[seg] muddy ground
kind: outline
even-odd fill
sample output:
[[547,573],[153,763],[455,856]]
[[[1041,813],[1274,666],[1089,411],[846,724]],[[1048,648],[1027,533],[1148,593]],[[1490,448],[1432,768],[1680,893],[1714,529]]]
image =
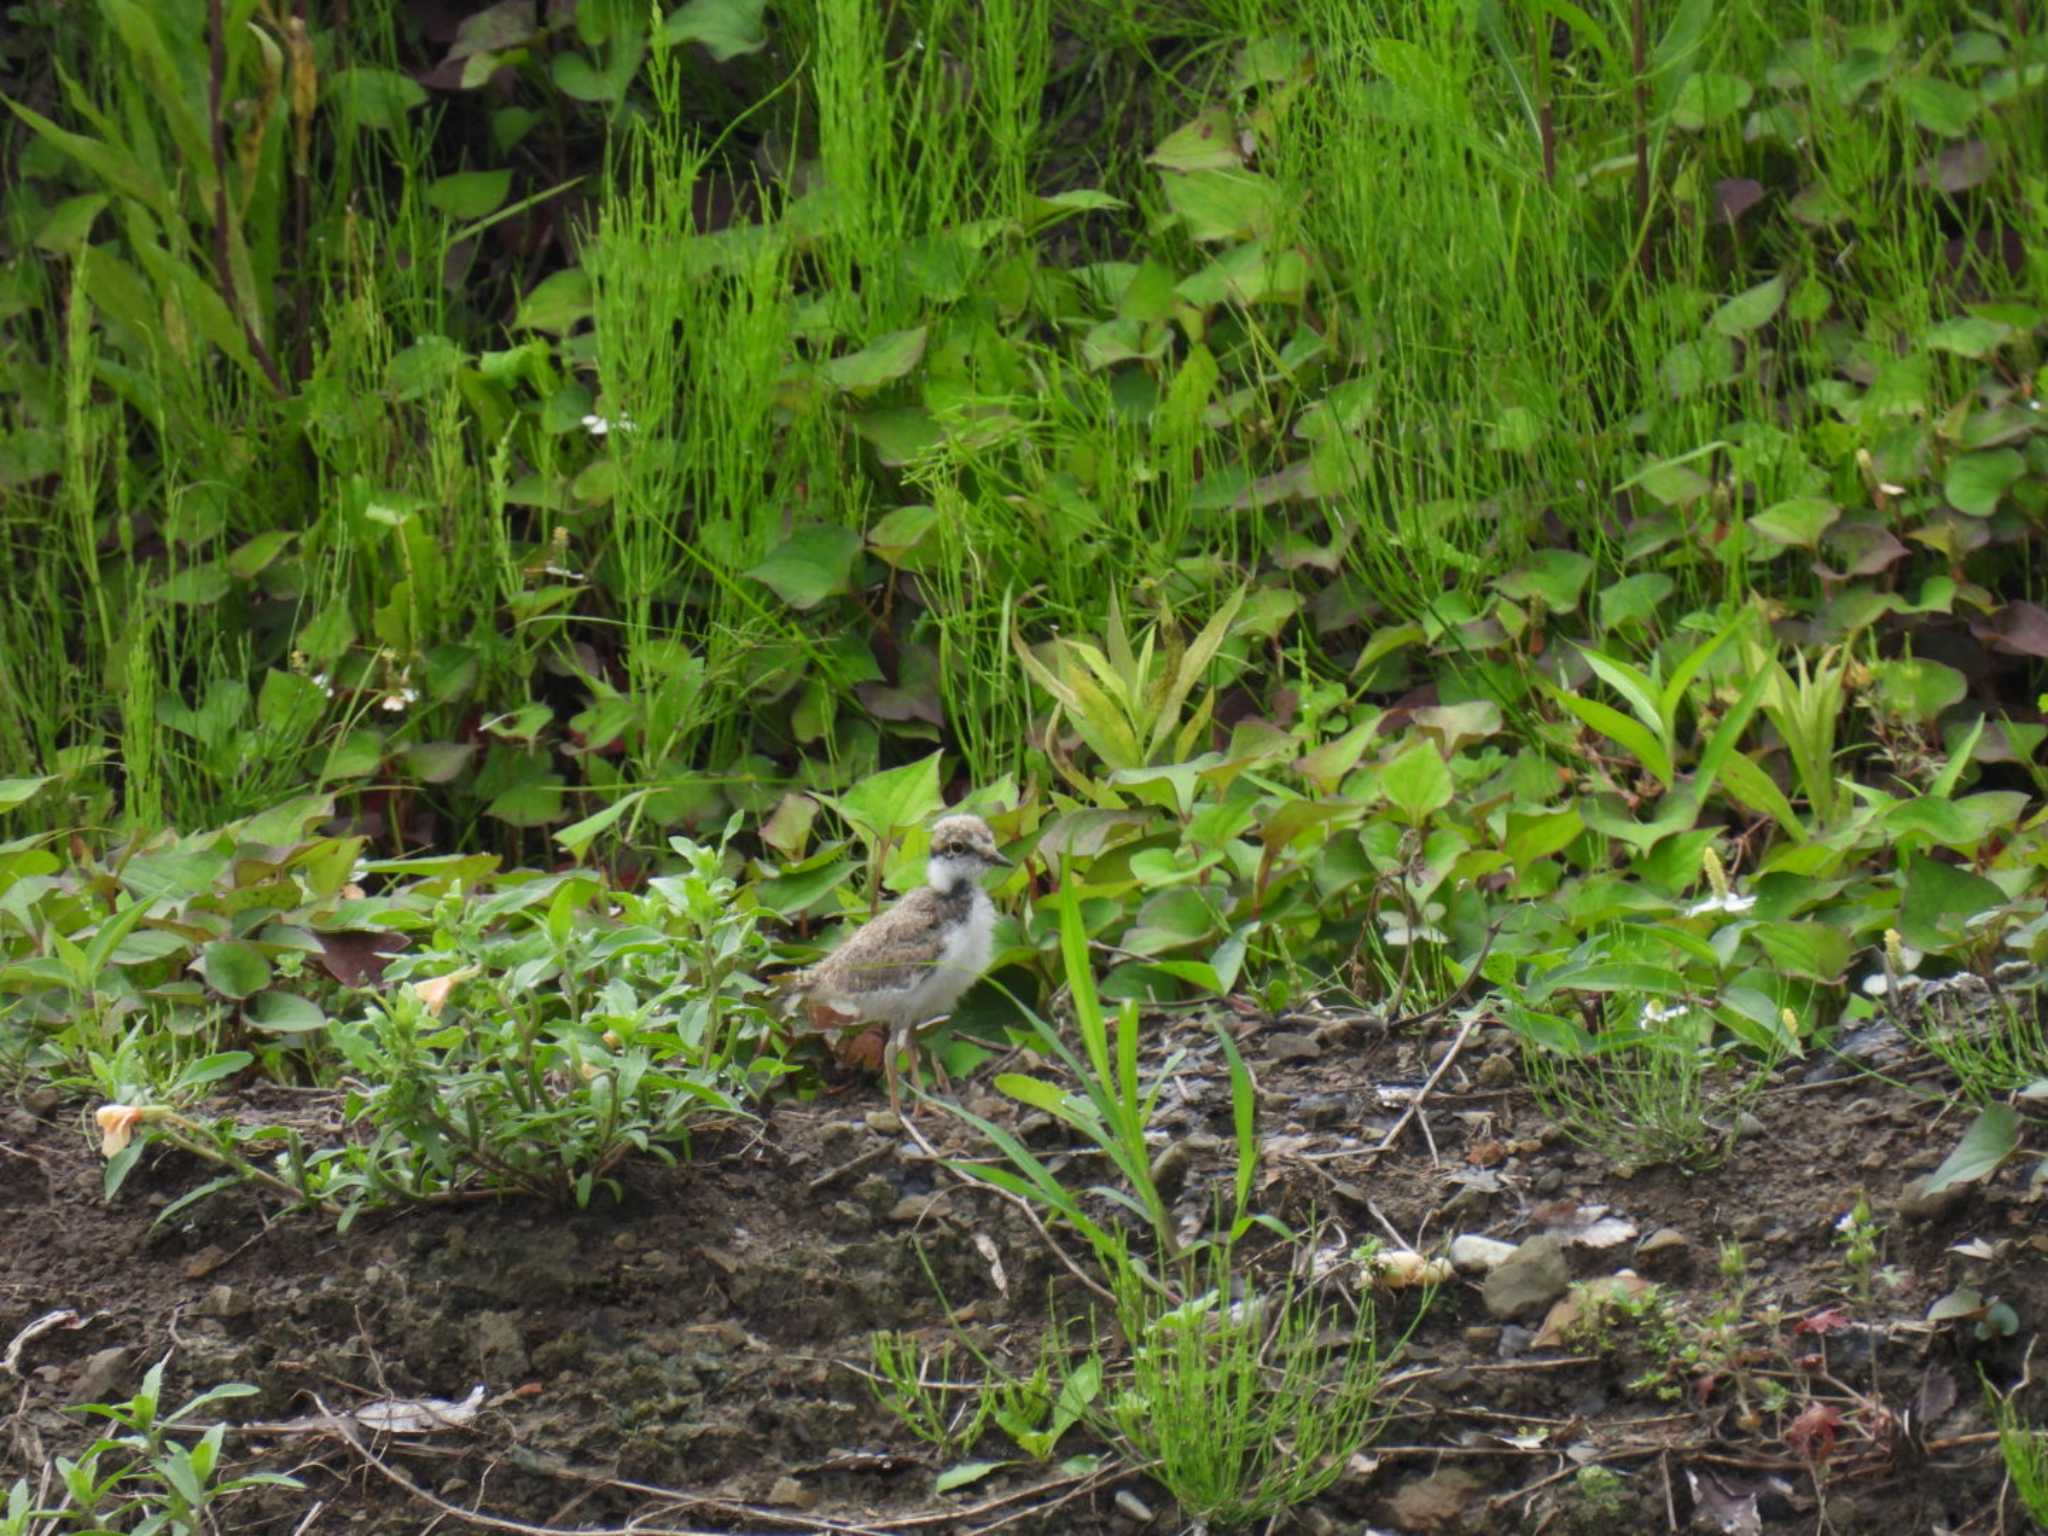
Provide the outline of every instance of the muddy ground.
[[[147,1162],[107,1206],[88,1107],[24,1094],[0,1107],[0,1351],[45,1313],[70,1308],[84,1325],[34,1333],[0,1380],[0,1458],[10,1483],[85,1443],[72,1403],[129,1395],[150,1363],[168,1356],[167,1402],[230,1380],[259,1393],[221,1406],[231,1471],[288,1471],[305,1489],[251,1491],[217,1511],[222,1531],[416,1533],[430,1529],[910,1532],[1169,1532],[1188,1528],[1163,1487],[1107,1457],[1092,1475],[1058,1463],[1102,1444],[1077,1427],[1046,1466],[1024,1461],[943,1495],[934,1478],[950,1464],[877,1405],[863,1376],[877,1328],[943,1339],[945,1310],[993,1357],[1028,1369],[1050,1304],[1082,1317],[1094,1303],[1020,1212],[883,1130],[881,1086],[862,1078],[700,1141],[682,1167],[635,1167],[625,1203],[578,1213],[513,1202],[368,1218],[347,1233],[234,1190],[153,1229],[156,1213],[209,1172],[176,1153]],[[1574,1280],[1632,1271],[1663,1286],[1676,1305],[1667,1330],[1624,1318],[1545,1337],[1546,1300],[1497,1317],[1479,1280],[1443,1285],[1390,1377],[1394,1413],[1376,1443],[1322,1496],[1273,1528],[1314,1532],[1995,1532],[2029,1528],[2003,1483],[1977,1372],[2014,1382],[2048,1303],[2043,1220],[2026,1187],[2030,1158],[1952,1199],[1900,1210],[1907,1182],[1944,1158],[1970,1117],[1910,1061],[1898,1080],[1809,1081],[1812,1062],[1791,1064],[1759,1101],[1732,1158],[1708,1173],[1625,1169],[1562,1138],[1525,1091],[1502,1031],[1476,1028],[1388,1154],[1372,1153],[1402,1110],[1381,1089],[1423,1082],[1458,1022],[1394,1034],[1369,1023],[1235,1020],[1259,1080],[1260,1204],[1334,1255],[1391,1232],[1432,1251],[1457,1234],[1557,1238]],[[1198,1022],[1156,1031],[1194,1053],[1162,1100],[1160,1133],[1193,1153],[1182,1208],[1206,1210],[1232,1155],[1227,1079]],[[1103,1177],[1065,1133],[994,1096],[986,1069],[954,1089],[977,1110],[1017,1127],[1075,1183]],[[462,1398],[483,1394],[463,1426],[397,1435],[321,1417],[398,1400]],[[2019,1332],[1981,1342],[1970,1324],[1927,1324],[1930,1303],[1964,1285],[2012,1306]],[[1866,1300],[1836,1230],[1862,1191],[1884,1229]],[[918,1123],[944,1151],[974,1154],[968,1130],[929,1106]],[[1361,1277],[1338,1263],[1319,1288],[1346,1307]],[[1406,1326],[1414,1296],[1381,1296],[1383,1326]],[[1740,1283],[1725,1273],[1718,1246],[1734,1238],[1747,1259]],[[975,1459],[1017,1454],[992,1430]],[[1258,1237],[1273,1264],[1306,1250]],[[1593,1462],[1619,1475],[1590,1483],[1576,1473]]]

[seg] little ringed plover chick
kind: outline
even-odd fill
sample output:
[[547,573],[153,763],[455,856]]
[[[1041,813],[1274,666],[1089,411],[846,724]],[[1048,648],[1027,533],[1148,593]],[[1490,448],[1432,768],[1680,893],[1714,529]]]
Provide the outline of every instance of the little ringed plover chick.
[[998,849],[988,826],[977,815],[957,814],[940,819],[933,827],[926,883],[860,929],[821,962],[796,978],[796,986],[813,1027],[834,1030],[877,1021],[888,1026],[885,1071],[892,1111],[901,1116],[897,1053],[907,1053],[915,1073],[917,1031],[944,1017],[989,964],[996,911],[979,881],[987,869],[1011,865]]

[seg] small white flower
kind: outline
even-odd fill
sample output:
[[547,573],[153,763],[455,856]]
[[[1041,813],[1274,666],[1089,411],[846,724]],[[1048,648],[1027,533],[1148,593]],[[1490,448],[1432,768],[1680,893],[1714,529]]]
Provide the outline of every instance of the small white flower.
[[315,673],[311,680],[327,697],[332,698],[336,695],[327,673]]
[[1726,895],[1712,897],[1694,904],[1684,911],[1687,918],[1716,912],[1737,915],[1749,911],[1756,903],[1757,898],[1753,896],[1742,896],[1731,893]]
[[381,707],[390,712],[400,712],[418,700],[417,689],[407,686],[388,693],[381,699]]
[[1652,1002],[1645,1005],[1640,1022],[1640,1028],[1651,1028],[1675,1021],[1687,1015],[1691,1010],[1691,1004],[1680,1002],[1667,1007]]
[[615,421],[596,414],[587,414],[581,418],[581,424],[592,437],[602,438],[615,430],[625,434],[636,430],[635,424],[630,417],[622,413]]
[[544,574],[572,581],[581,581],[585,579],[582,574],[552,562],[549,562],[542,567]]

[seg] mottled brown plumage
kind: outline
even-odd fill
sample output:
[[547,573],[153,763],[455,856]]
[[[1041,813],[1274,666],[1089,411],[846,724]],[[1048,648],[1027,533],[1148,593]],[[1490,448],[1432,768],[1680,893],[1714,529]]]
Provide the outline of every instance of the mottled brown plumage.
[[794,980],[808,1018],[817,1029],[841,1029],[876,1021],[889,1029],[884,1065],[892,1109],[900,1113],[900,1092],[896,1071],[897,1052],[908,1052],[915,1068],[917,1030],[944,1017],[989,964],[995,912],[978,879],[987,868],[1009,865],[985,823],[970,814],[944,817],[934,826],[926,883],[854,934],[830,956]]

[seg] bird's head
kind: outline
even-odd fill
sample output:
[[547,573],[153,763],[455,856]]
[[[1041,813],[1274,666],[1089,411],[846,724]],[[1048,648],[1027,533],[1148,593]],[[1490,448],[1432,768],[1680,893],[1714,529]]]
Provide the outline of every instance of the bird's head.
[[960,814],[944,817],[933,826],[928,868],[928,880],[931,886],[942,892],[951,890],[962,882],[975,880],[989,868],[1009,866],[1012,862],[1001,853],[989,828],[977,815]]

